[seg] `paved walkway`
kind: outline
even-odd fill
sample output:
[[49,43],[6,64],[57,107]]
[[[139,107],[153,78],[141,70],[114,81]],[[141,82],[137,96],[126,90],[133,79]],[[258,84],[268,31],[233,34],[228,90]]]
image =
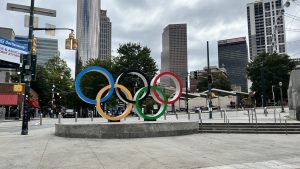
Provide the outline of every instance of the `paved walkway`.
[[[172,168],[187,168],[194,169],[198,168],[241,169],[255,168],[260,169],[269,169],[278,168],[283,169],[300,168],[300,135],[257,135],[253,134],[249,135],[241,134],[198,134],[186,136],[174,137],[134,139],[76,139],[57,137],[53,135],[54,131],[53,124],[57,122],[57,119],[44,119],[43,126],[38,126],[38,120],[31,121],[29,135],[25,136],[20,135],[20,131],[10,130],[11,128],[20,127],[22,122],[10,122],[0,123],[0,129],[2,126],[2,131],[0,131],[0,168],[3,169],[73,169],[100,169],[104,168],[109,169],[130,169],[153,168],[157,169]],[[79,121],[88,123],[89,119],[78,119]],[[72,122],[74,119],[63,119],[64,122]],[[126,120],[132,120],[136,118],[129,119]]]

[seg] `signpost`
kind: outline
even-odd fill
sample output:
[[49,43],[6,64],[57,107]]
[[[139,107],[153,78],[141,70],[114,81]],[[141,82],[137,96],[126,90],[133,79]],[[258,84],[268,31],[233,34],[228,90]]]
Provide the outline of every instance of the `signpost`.
[[33,37],[34,25],[33,27],[34,21],[34,14],[47,16],[56,17],[56,12],[55,10],[40,8],[35,8],[34,5],[35,0],[31,0],[31,6],[27,6],[16,4],[7,3],[7,10],[15,11],[20,12],[26,13],[30,13],[29,24],[28,45],[28,49],[27,47],[28,54],[24,56],[28,57],[24,60],[27,62],[23,63],[25,65],[23,71],[25,74],[24,79],[25,83],[25,97],[24,112],[22,124],[22,130],[21,134],[24,135],[28,135],[28,129],[29,109],[29,105],[30,85],[32,73],[32,55],[33,57],[32,48]]

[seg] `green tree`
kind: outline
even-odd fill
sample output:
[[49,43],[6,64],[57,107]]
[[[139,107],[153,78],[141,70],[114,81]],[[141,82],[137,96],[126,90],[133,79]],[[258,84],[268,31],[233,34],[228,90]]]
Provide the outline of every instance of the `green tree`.
[[[212,88],[214,88],[224,90],[231,91],[231,84],[227,77],[222,73],[220,72],[216,73],[212,73],[213,81]],[[200,93],[201,92],[208,90],[208,79],[206,78],[201,78],[201,79],[198,83],[197,87]],[[206,77],[207,77],[207,73],[203,75]]]
[[[150,48],[141,45],[136,43],[125,43],[127,44],[122,44],[117,51],[118,55],[114,60],[117,75],[119,75],[123,72],[129,70],[138,70],[144,73],[148,76],[150,81],[154,76],[155,76],[158,70],[155,60],[151,57],[151,52]],[[134,93],[139,89],[143,87],[144,87],[144,85],[141,79],[133,75],[127,75],[125,79],[121,82],[124,85],[133,93]]]
[[[283,97],[287,99],[287,92],[289,81],[289,74],[295,67],[295,63],[290,59],[288,55],[283,55],[275,53],[272,54],[268,53],[263,53],[250,62],[247,67],[247,74],[249,78],[253,83],[251,87],[251,90],[256,92],[255,98],[261,102],[262,89],[264,88],[265,92],[265,101],[272,98],[272,85],[278,86],[279,82],[283,83],[282,90],[283,88]],[[277,101],[280,97],[279,87],[275,92]]]
[[47,61],[44,65],[37,65],[36,81],[31,82],[31,88],[36,91],[39,95],[39,97],[40,103],[43,109],[45,109],[51,107],[52,95],[52,86],[55,85],[55,93],[56,105],[61,106],[66,106],[68,101],[67,94],[71,89],[72,84],[71,77],[71,70],[67,65],[65,61],[58,56],[53,56],[52,58]]

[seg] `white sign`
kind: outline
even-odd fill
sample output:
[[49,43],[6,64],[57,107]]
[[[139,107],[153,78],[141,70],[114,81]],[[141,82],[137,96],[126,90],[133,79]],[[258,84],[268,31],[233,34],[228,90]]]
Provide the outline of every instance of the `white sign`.
[[1,60],[14,63],[20,64],[20,54],[27,54],[28,52],[27,46],[17,42],[13,41],[0,37],[0,60]]
[[[51,36],[55,36],[55,30],[47,30],[45,31],[46,35]],[[51,24],[46,23],[46,26],[44,27],[49,28],[56,28],[56,26]]]
[[[29,27],[30,17],[29,15],[25,15],[24,18],[24,27]],[[39,18],[38,17],[34,17],[33,22],[33,26],[34,28],[38,28],[39,22]]]

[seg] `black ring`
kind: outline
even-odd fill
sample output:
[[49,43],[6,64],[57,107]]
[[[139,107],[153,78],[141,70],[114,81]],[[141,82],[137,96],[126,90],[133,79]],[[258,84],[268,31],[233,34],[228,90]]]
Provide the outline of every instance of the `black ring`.
[[[119,78],[115,81],[118,82],[119,85],[120,83],[124,78],[127,74],[133,73],[137,73],[143,76],[146,80],[147,85],[150,86],[150,81],[148,76],[142,72],[137,70],[128,70],[124,72],[118,77]],[[115,88],[116,92],[118,92],[120,97],[124,100],[129,103],[131,103],[135,104],[135,101],[134,100],[130,100],[126,98],[128,97],[124,97],[119,93],[121,93],[121,89],[117,88]],[[144,100],[149,96],[151,88],[149,86],[147,92],[146,90],[146,95],[145,95],[139,99],[139,101],[143,101]]]

